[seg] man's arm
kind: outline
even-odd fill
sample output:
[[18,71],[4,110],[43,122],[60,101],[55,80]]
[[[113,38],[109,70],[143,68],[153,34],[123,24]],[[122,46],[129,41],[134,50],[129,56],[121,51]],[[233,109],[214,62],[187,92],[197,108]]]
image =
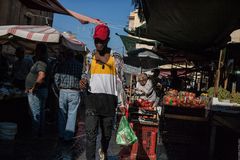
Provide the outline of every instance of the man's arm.
[[37,87],[44,83],[46,75],[46,73],[42,71],[39,71],[38,74],[37,79],[33,87],[29,90],[28,91],[29,93],[33,93],[33,91],[37,89]]
[[117,80],[118,96],[118,106],[122,113],[125,113],[127,107],[126,98],[126,97],[123,84],[123,77],[122,79],[123,71],[123,62],[122,58],[114,56],[115,62],[115,67],[117,75]]
[[147,97],[152,94],[153,90],[153,88],[152,81],[149,79],[146,85],[144,86],[146,86],[145,89],[145,93]]
[[82,71],[81,78],[80,83],[79,81],[80,87],[81,90],[85,90],[87,87],[88,82],[90,78],[90,75],[91,63],[93,55],[91,55],[91,58],[86,59],[86,62]]
[[114,64],[112,62],[111,64],[109,60],[111,55],[108,53],[103,56],[102,56],[97,52],[96,51],[95,58],[95,59],[98,63],[106,65],[110,67],[113,67]]

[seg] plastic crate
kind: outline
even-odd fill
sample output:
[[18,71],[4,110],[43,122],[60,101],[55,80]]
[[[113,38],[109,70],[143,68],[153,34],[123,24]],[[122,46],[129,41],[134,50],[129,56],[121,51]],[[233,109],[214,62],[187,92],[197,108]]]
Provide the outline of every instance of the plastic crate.
[[131,157],[137,157],[137,159],[146,159],[155,160],[156,158],[156,150],[158,135],[158,127],[156,126],[151,126],[139,124],[138,123],[133,125],[133,128],[137,137],[138,137],[138,141],[132,145],[131,152]]

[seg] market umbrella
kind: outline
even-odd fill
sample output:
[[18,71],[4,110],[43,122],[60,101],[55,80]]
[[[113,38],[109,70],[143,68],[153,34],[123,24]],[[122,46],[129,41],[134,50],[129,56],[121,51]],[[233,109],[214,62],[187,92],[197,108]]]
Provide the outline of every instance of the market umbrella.
[[134,50],[128,52],[127,54],[123,59],[125,64],[131,66],[139,68],[142,70],[150,70],[158,67],[159,66],[167,63],[167,60],[165,58],[161,57],[157,54],[155,53],[151,50],[143,48],[138,49]]

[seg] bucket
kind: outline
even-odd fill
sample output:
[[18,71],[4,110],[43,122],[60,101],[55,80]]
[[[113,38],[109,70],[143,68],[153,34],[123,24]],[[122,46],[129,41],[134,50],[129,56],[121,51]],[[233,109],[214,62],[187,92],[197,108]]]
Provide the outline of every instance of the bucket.
[[14,140],[15,138],[15,136],[17,132],[17,125],[16,123],[6,122],[0,122],[0,139],[3,140]]

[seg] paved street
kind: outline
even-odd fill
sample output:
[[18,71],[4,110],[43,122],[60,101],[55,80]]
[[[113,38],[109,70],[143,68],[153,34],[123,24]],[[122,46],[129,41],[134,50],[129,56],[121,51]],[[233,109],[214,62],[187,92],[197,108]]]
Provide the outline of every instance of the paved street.
[[[18,136],[15,141],[0,141],[0,152],[1,160],[73,160],[71,159],[80,160],[85,160],[85,139],[84,122],[79,123],[80,128],[78,130],[78,134],[75,138],[74,144],[60,143],[57,138],[55,130],[55,126],[48,125],[48,135],[44,136],[43,138],[35,139],[25,136]],[[118,159],[118,154],[120,150],[120,146],[115,144],[115,131],[110,144],[108,156],[110,160]],[[97,147],[100,146],[98,142]]]

